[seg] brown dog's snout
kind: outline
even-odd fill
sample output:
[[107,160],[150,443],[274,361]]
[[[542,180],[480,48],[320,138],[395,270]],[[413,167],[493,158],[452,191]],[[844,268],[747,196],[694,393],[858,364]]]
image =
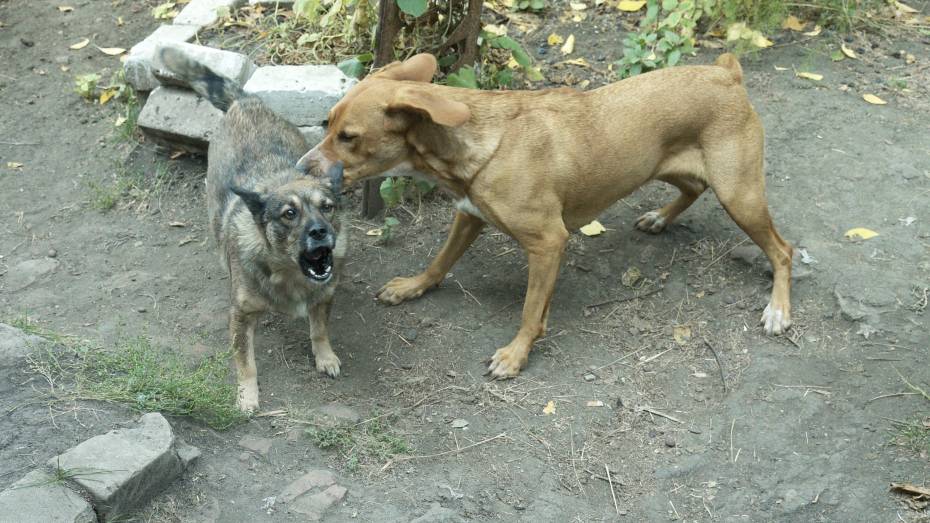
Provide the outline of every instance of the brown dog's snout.
[[327,159],[320,149],[320,145],[317,145],[301,157],[296,164],[296,168],[302,172],[306,173],[317,172],[324,173],[328,172],[333,163]]

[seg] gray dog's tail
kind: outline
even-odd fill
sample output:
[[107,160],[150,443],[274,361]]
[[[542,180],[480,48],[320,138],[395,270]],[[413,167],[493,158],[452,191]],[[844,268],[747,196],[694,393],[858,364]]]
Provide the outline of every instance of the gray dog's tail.
[[158,52],[160,61],[168,70],[187,82],[196,93],[205,98],[213,105],[224,112],[228,110],[232,103],[243,96],[243,91],[237,83],[215,72],[206,66],[193,60],[182,51],[173,47],[167,46],[161,48]]

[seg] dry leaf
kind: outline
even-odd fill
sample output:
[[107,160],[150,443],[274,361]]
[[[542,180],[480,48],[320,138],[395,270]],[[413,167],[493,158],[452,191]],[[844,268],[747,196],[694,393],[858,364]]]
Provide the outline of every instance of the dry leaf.
[[878,233],[872,230],[865,228],[858,227],[860,228],[854,228],[847,231],[844,236],[850,239],[860,238],[864,240],[867,240],[874,237],[879,235]]
[[845,46],[845,44],[841,44],[841,50],[844,55],[852,59],[856,59],[857,57],[856,53],[852,50]]
[[122,26],[124,25],[124,21],[122,17],[123,16],[119,16],[116,22],[117,26]]
[[64,72],[68,72],[70,69],[70,67],[65,65],[61,65],[60,68],[61,71]]
[[183,150],[176,150],[169,155],[169,159],[174,160],[181,157],[182,156],[184,156],[187,152]]
[[622,11],[629,12],[634,12],[638,11],[643,8],[647,4],[646,0],[621,0],[618,4],[618,9]]
[[96,47],[102,52],[110,56],[117,56],[126,52],[125,48],[114,47],[106,48]]
[[87,46],[90,42],[91,41],[87,38],[84,39],[72,45],[68,47],[73,50],[79,50]]
[[99,97],[99,104],[103,105],[109,102],[118,92],[118,88],[110,88],[102,91]]
[[911,7],[898,1],[894,2],[896,8],[903,13],[908,14],[915,14],[919,11]]
[[555,411],[555,406],[554,401],[550,400],[546,405],[543,410],[544,415],[552,415]]
[[814,29],[808,32],[802,33],[806,36],[814,37],[819,35],[820,34],[822,29],[820,25],[815,25]]
[[580,228],[580,230],[584,235],[589,236],[596,236],[601,234],[607,230],[599,221],[595,220],[590,223]]
[[824,76],[816,73],[804,72],[797,72],[796,75],[798,77],[807,79],[815,81],[821,81]]
[[581,58],[574,59],[562,61],[554,65],[574,65],[584,67],[590,67],[590,63],[587,62],[585,58],[581,57]]
[[71,12],[75,9],[71,6],[58,6],[58,10],[63,13]]
[[807,22],[803,22],[793,15],[789,15],[784,21],[782,25],[782,29],[789,29],[793,31],[802,32]]
[[910,495],[919,497],[923,496],[930,497],[930,488],[915,485],[908,483],[891,483],[890,489],[901,491]]
[[685,345],[690,338],[692,334],[691,329],[689,325],[679,325],[673,327],[673,336],[676,343],[680,345]]
[[380,236],[383,234],[383,230],[380,228],[375,228],[377,229],[372,229],[367,231],[366,234],[368,236]]
[[555,46],[563,43],[564,39],[559,35],[555,33],[551,33],[547,38],[547,42],[549,46]]
[[766,48],[772,46],[773,42],[765,37],[761,33],[753,34],[753,37],[751,41],[754,46],[761,48]]
[[572,53],[574,49],[575,36],[572,33],[566,40],[564,44],[561,48],[561,52],[564,56]]
[[864,100],[871,104],[878,105],[883,105],[887,104],[887,102],[875,95],[871,94],[864,94],[863,97]]
[[186,223],[178,221],[171,221],[173,222],[169,222],[169,227],[186,227],[187,225]]
[[638,267],[632,266],[625,271],[621,277],[621,283],[625,286],[632,288],[642,277],[642,273]]
[[581,2],[570,2],[570,6],[572,10],[581,11],[583,11],[587,9],[587,5],[585,3]]
[[572,18],[573,22],[580,22],[586,19],[587,15],[587,13],[583,12],[575,12]]
[[481,29],[486,32],[493,34],[497,36],[505,36],[507,33],[507,27],[503,25],[488,24]]
[[115,127],[119,127],[121,126],[125,123],[127,119],[124,115],[119,115],[114,124]]
[[788,68],[775,65],[774,68],[777,71],[784,71],[788,70]]
[[589,400],[591,401],[587,401],[586,405],[589,407],[603,407],[604,405],[603,401],[597,400]]
[[6,166],[11,169],[21,169],[24,165],[23,163],[15,162],[7,162]]

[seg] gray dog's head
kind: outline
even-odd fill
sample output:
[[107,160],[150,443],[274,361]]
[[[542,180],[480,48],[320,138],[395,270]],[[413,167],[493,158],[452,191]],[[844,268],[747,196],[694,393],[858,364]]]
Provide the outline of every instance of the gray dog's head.
[[263,234],[272,253],[279,259],[286,259],[288,263],[294,262],[309,280],[321,284],[326,283],[333,277],[334,251],[339,230],[336,221],[336,206],[341,188],[342,166],[338,164],[333,166],[327,176],[302,176],[288,183],[269,190],[247,190],[235,187],[231,188],[245,203]]

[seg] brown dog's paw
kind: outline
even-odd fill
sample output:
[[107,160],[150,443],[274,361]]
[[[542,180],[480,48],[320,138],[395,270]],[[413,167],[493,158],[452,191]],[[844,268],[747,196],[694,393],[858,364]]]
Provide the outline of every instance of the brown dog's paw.
[[240,385],[238,389],[237,406],[239,410],[246,414],[250,414],[257,410],[259,406],[259,399],[257,385],[244,386]]
[[497,350],[491,359],[488,371],[492,378],[499,379],[515,378],[526,365],[528,360],[528,350],[508,345],[508,346]]
[[396,305],[408,300],[421,296],[428,286],[423,283],[421,276],[407,278],[399,277],[393,279],[380,289],[377,294],[377,299],[382,302],[387,304]]
[[663,231],[667,225],[666,219],[657,211],[651,211],[644,214],[638,218],[635,227],[640,230],[653,234],[657,234]]
[[324,373],[334,378],[338,377],[340,373],[340,369],[341,361],[331,350],[327,353],[315,356],[316,369],[320,372]]
[[764,332],[768,335],[777,335],[786,333],[790,327],[792,323],[788,307],[781,307],[770,302],[764,310],[760,322],[764,327]]

